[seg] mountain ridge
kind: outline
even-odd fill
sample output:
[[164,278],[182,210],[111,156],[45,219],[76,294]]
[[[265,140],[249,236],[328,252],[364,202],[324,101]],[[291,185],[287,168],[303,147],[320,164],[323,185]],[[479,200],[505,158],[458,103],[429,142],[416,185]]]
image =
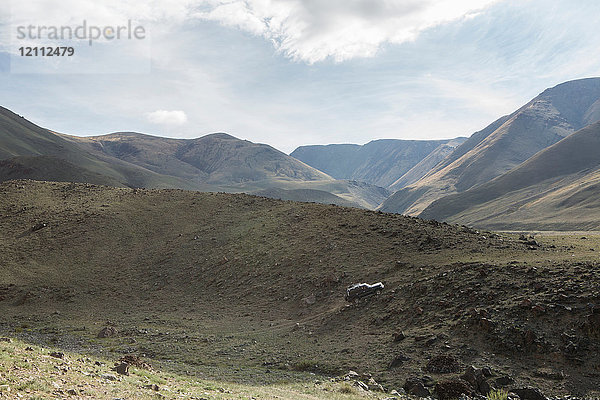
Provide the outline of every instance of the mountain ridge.
[[457,148],[453,154],[418,181],[396,192],[379,207],[384,211],[418,215],[434,201],[447,195],[464,191],[470,188],[487,182],[519,165],[540,151],[550,146],[599,118],[600,78],[588,78],[580,80],[566,82],[546,90],[513,113],[499,119],[474,135],[462,145]]

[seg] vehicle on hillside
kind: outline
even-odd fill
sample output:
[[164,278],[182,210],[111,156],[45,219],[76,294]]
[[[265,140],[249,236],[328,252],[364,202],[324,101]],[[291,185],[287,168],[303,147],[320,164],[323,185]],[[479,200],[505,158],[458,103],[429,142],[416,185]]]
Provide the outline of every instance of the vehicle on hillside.
[[366,297],[374,295],[380,294],[384,287],[383,282],[379,282],[374,284],[361,283],[352,285],[346,289],[345,300],[349,302],[354,302]]

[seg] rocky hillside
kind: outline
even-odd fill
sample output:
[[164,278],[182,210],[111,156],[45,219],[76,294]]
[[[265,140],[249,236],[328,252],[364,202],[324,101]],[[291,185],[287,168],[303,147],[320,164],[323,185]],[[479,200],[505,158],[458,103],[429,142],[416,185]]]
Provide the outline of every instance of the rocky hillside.
[[[461,393],[484,394],[494,386],[527,396],[541,393],[525,388],[533,386],[547,395],[577,394],[597,397],[600,333],[597,251],[600,237],[592,235],[565,237],[515,237],[395,215],[342,207],[274,200],[244,195],[103,187],[85,184],[12,181],[0,184],[0,322],[1,335],[20,335],[29,342],[51,343],[60,348],[90,348],[114,360],[127,355],[142,356],[168,370],[202,379],[266,384],[295,378],[292,372],[311,372],[328,377],[356,371],[355,379],[369,374],[388,392],[403,389],[420,397],[435,393],[441,399],[457,398]],[[381,294],[351,304],[343,300],[346,287],[352,283],[382,281],[386,287]]]
[[[291,153],[292,156],[338,179],[345,179],[361,181],[382,187],[387,187],[393,185],[398,188],[403,181],[399,180],[415,166],[432,154],[427,164],[423,164],[420,168],[413,170],[411,176],[416,177],[420,173],[429,172],[422,167],[426,165],[431,168],[441,160],[449,148],[454,148],[463,142],[467,138],[459,138],[451,140],[397,140],[389,139],[372,141],[364,145],[344,144],[301,146]],[[412,179],[407,177],[407,181]]]
[[430,204],[436,200],[450,194],[463,192],[473,187],[486,183],[519,165],[537,153],[584,127],[598,121],[600,105],[600,78],[592,78],[568,82],[547,90],[511,115],[500,119],[482,131],[475,134],[444,161],[418,181],[400,190],[388,199],[380,208],[384,211],[404,213],[417,216]]

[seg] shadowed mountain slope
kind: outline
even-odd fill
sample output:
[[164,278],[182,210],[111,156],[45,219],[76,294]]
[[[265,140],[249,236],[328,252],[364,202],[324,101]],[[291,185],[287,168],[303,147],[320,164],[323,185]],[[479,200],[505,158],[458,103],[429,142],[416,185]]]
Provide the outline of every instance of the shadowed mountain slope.
[[600,116],[600,78],[592,78],[568,82],[547,90],[511,115],[501,118],[482,131],[475,134],[449,157],[421,179],[395,193],[381,206],[381,210],[417,215],[434,201],[446,195],[464,191],[477,185],[485,183],[517,166],[538,152],[550,146],[580,129],[597,121]]
[[534,226],[538,229],[568,229],[573,230],[600,229],[600,123],[596,123],[579,131],[537,154],[518,167],[485,184],[473,188],[462,193],[447,196],[434,202],[422,212],[421,217],[487,226],[492,226],[496,229],[523,229]]
[[292,156],[328,174],[337,179],[345,179],[362,181],[382,187],[387,187],[393,184],[412,168],[441,146],[447,145],[454,146],[466,139],[459,138],[451,140],[397,140],[393,139],[375,140],[364,145],[344,144],[301,146],[291,153]]

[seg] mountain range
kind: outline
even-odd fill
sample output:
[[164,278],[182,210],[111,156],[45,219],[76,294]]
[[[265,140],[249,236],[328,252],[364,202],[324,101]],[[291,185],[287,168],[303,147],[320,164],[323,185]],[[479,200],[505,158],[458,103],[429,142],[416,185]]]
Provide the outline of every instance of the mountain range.
[[448,195],[464,192],[479,185],[485,184],[518,166],[539,152],[549,147],[582,128],[600,120],[600,78],[593,78],[568,82],[547,90],[510,115],[502,117],[471,137],[444,160],[438,164],[419,180],[397,191],[381,205],[380,210],[419,216],[431,203]]
[[288,155],[268,145],[249,142],[224,133],[215,133],[193,139],[173,139],[132,132],[123,132],[91,137],[65,135],[38,126],[5,108],[0,108],[0,181],[19,179],[80,182],[120,187],[167,188],[215,192],[246,193],[285,200],[323,203],[371,209],[496,229],[599,229],[597,192],[598,168],[597,160],[600,113],[600,77],[567,82],[546,90],[510,115],[503,116],[467,139],[462,137],[448,140],[375,140],[364,145],[338,144],[299,147]]
[[[459,145],[468,139],[466,137],[449,140],[402,140],[388,139],[372,141],[364,145],[348,144],[337,144],[302,146],[291,152],[292,156],[320,170],[337,179],[346,179],[362,181],[382,187],[392,188],[400,186],[404,180],[409,181],[420,178],[419,173],[426,173],[432,167],[442,160]],[[425,168],[415,168],[419,163],[423,162],[425,158],[429,158]],[[407,177],[403,178],[410,170],[411,174]]]
[[256,193],[263,196],[288,197],[301,201],[329,202],[335,204],[366,208],[375,208],[390,194],[387,190],[366,183],[334,179],[326,174],[268,145],[249,142],[223,133],[210,134],[196,139],[172,139],[130,132],[124,132],[92,137],[80,137],[61,134],[40,127],[5,108],[0,108],[0,181],[15,179],[25,179],[82,182],[121,187],[176,188],[190,190]]

